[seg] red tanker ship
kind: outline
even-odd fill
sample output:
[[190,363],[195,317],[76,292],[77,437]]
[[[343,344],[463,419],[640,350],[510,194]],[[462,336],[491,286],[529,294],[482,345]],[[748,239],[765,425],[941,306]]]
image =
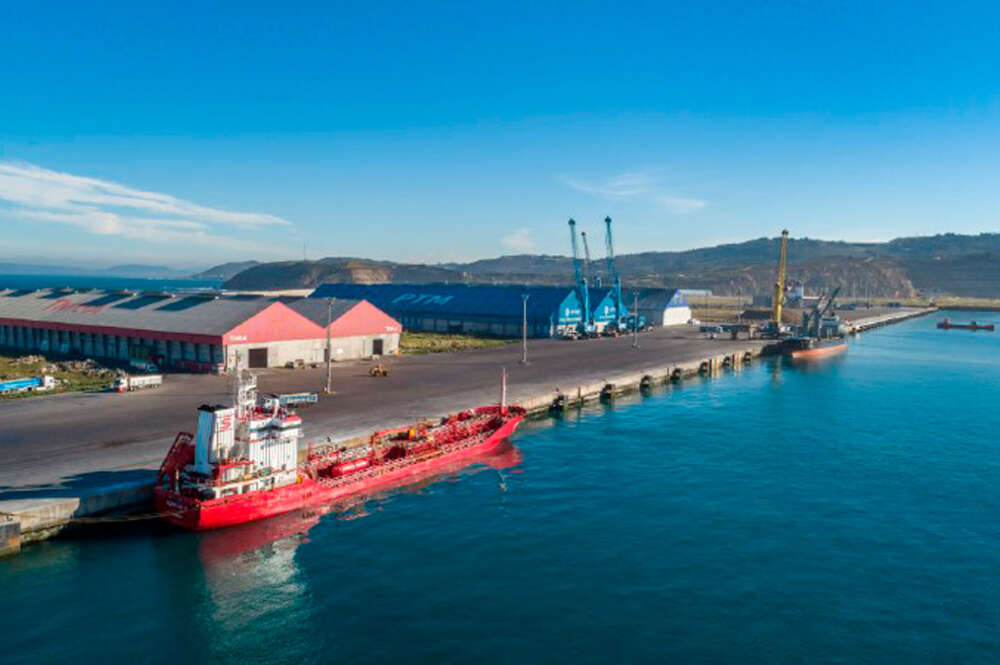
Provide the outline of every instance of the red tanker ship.
[[234,406],[200,406],[196,434],[179,433],[160,468],[154,490],[155,505],[168,521],[187,529],[205,530],[235,525],[400,484],[458,461],[488,452],[512,435],[524,416],[523,408],[505,405],[505,385],[499,406],[487,406],[461,412],[434,423],[421,422],[411,426],[375,432],[366,446],[351,449],[326,447],[309,453],[304,463],[298,464],[298,442],[301,437],[301,418],[294,412],[273,403],[265,408],[257,398],[255,377],[240,372]]

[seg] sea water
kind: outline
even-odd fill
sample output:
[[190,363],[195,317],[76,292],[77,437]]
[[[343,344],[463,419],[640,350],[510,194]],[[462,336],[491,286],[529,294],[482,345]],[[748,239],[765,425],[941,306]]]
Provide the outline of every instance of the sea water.
[[[33,545],[0,564],[0,662],[9,663],[542,663],[1000,663],[1000,414],[1000,333],[935,330],[934,315],[873,331],[855,339],[842,357],[804,365],[769,360],[716,378],[694,380],[522,427],[502,461],[327,513],[299,513],[232,530],[195,535],[149,525]],[[950,313],[953,320],[998,318],[987,313]]]

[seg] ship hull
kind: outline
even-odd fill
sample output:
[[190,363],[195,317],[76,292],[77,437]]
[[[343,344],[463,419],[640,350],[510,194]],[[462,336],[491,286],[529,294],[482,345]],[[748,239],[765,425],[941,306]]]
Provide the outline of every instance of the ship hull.
[[937,323],[937,328],[947,330],[951,329],[980,331],[995,331],[995,324],[959,324],[944,322]]
[[158,487],[154,489],[154,498],[157,509],[167,521],[186,529],[198,531],[216,529],[254,521],[310,506],[321,504],[404,484],[410,478],[418,479],[433,471],[461,460],[491,451],[513,434],[523,417],[519,415],[507,420],[488,437],[481,442],[430,458],[399,466],[375,475],[368,474],[352,482],[349,478],[331,487],[301,474],[298,482],[268,491],[256,491],[230,497],[202,501],[183,496],[170,490]]
[[847,343],[841,343],[826,345],[808,349],[802,349],[789,352],[789,357],[793,360],[805,360],[818,359],[835,355],[845,352],[848,347]]

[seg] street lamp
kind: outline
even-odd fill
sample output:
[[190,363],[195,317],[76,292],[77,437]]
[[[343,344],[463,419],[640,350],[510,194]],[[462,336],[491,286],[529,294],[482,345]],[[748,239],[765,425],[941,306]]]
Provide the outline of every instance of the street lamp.
[[639,347],[637,334],[639,315],[638,315],[637,298],[637,290],[633,290],[634,301],[633,304],[633,338],[632,347],[637,348]]
[[332,339],[331,335],[332,315],[332,309],[335,298],[327,298],[327,305],[326,340],[326,377],[325,394],[329,395],[332,394]]
[[522,297],[522,358],[520,362],[523,365],[528,364],[527,353],[527,302],[531,294],[523,294]]

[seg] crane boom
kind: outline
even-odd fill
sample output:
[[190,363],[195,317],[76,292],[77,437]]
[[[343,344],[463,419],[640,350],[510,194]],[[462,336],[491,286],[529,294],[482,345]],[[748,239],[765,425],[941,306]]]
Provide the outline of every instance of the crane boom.
[[582,273],[581,269],[575,228],[576,222],[571,218],[568,223],[570,228],[572,253],[574,272],[574,282],[578,287],[582,279]]
[[585,333],[590,329],[590,322],[589,294],[587,284],[583,276],[576,235],[576,222],[571,218],[568,223],[570,229],[573,260],[575,285],[577,289],[582,310],[581,327]]
[[773,318],[776,330],[780,331],[782,322],[782,308],[784,296],[788,239],[789,233],[787,229],[782,231],[777,279],[775,285],[775,289],[773,307]]
[[[830,312],[833,306],[835,300],[841,289],[839,285],[828,296],[820,297],[814,307],[808,312],[804,314],[804,322],[805,334],[815,337],[820,337],[821,331],[821,324],[822,318]],[[826,298],[825,304],[824,301],[824,297]]]
[[841,286],[837,286],[834,290],[828,297],[828,299],[825,305],[820,312],[820,317],[826,316],[831,310],[833,306],[835,299],[841,290]]
[[584,257],[582,267],[582,272],[583,278],[589,285],[590,281],[589,270],[589,265],[591,260],[587,238],[585,231],[581,231],[581,236],[584,252]]
[[622,299],[621,290],[621,282],[615,266],[615,258],[611,225],[612,223],[610,216],[606,216],[604,221],[606,226],[605,243],[606,241],[606,259],[608,274],[613,283],[615,295],[615,316],[617,324],[620,326],[625,315]]
[[604,220],[606,227],[605,239],[606,247],[606,262],[609,275],[612,279],[616,278],[615,260],[611,225],[612,219],[608,216]]

